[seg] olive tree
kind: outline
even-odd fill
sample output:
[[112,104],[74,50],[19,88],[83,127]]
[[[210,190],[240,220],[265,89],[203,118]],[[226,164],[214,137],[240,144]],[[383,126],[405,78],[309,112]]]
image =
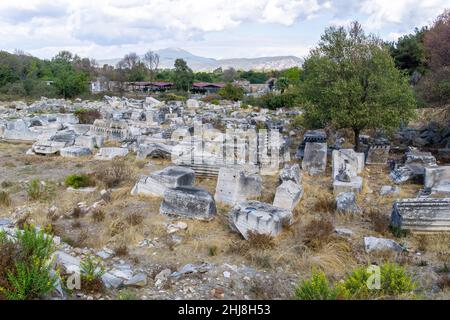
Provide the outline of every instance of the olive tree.
[[326,30],[316,48],[312,49],[303,66],[304,69],[300,86],[300,92],[305,101],[305,107],[304,120],[309,127],[323,127],[330,125],[336,128],[348,128],[353,129],[356,149],[359,149],[359,135],[362,130],[369,128],[378,128],[389,132],[410,120],[415,114],[415,99],[406,76],[396,68],[387,48],[382,41],[371,35],[366,35],[358,22],[353,22],[347,31],[344,27],[331,27]]

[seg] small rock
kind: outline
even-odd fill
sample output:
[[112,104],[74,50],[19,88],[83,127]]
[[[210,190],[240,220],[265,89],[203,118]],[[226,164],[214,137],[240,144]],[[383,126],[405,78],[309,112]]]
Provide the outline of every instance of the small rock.
[[139,273],[135,275],[130,279],[124,282],[124,285],[127,286],[143,287],[147,285],[147,276],[143,273]]
[[393,251],[400,252],[404,250],[404,248],[399,244],[393,240],[389,239],[372,237],[364,237],[364,240],[365,250],[367,253],[375,251],[391,250]]

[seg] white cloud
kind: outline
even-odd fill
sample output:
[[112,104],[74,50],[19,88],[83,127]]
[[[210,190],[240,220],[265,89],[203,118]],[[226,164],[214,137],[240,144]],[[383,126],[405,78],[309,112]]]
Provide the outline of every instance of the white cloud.
[[[376,32],[383,30],[385,36],[392,37],[428,23],[448,6],[448,0],[272,0],[94,0],[38,0],[18,1],[0,0],[0,29],[1,49],[12,50],[16,48],[48,57],[63,49],[70,49],[80,54],[113,57],[120,55],[126,50],[142,51],[149,47],[157,49],[167,45],[171,46],[200,47],[207,53],[207,34],[226,35],[228,31],[248,25],[275,25],[294,28],[300,22],[311,24],[312,28],[304,27],[298,29],[299,38],[306,32],[317,39],[328,24],[344,24],[357,19],[370,31]],[[299,43],[291,36],[289,41],[279,41],[279,33],[275,36],[269,32],[257,43],[253,43],[251,47],[239,44],[239,51],[251,49],[252,54],[280,51],[280,54],[294,53],[314,44],[312,39],[309,43]],[[235,47],[222,50],[221,55],[231,55],[238,51]],[[245,42],[242,36],[237,41]],[[255,26],[254,34],[259,33]]]

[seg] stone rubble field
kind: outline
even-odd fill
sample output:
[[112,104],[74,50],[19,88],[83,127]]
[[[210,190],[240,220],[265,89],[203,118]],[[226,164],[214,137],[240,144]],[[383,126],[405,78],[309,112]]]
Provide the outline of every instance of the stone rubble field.
[[[141,100],[105,96],[102,101],[70,101],[44,98],[29,105],[23,102],[0,102],[0,189],[5,200],[0,203],[0,229],[12,237],[26,223],[43,228],[50,225],[57,249],[54,255],[55,268],[63,275],[79,272],[82,259],[91,256],[99,257],[105,270],[101,278],[104,289],[97,292],[63,290],[65,277],[61,276],[60,286],[49,299],[122,299],[128,297],[138,299],[290,299],[299,279],[309,277],[312,268],[319,268],[333,279],[338,279],[357,266],[388,261],[403,265],[419,284],[417,291],[425,299],[449,299],[450,291],[441,281],[449,278],[450,254],[450,131],[407,128],[397,133],[391,141],[374,135],[361,136],[362,151],[355,153],[345,132],[307,131],[295,125],[293,120],[302,110],[287,110],[242,109],[239,103],[210,104],[193,99],[187,101],[161,102],[152,98]],[[204,129],[216,129],[223,133],[228,129],[265,129],[280,132],[280,138],[273,143],[278,160],[275,167],[266,167],[260,149],[249,154],[257,160],[250,164],[237,160],[230,164],[214,151],[223,141],[207,130],[208,146],[201,152],[202,161],[184,156],[187,150],[195,150],[201,145],[195,136],[190,141],[173,139],[174,132],[193,133],[199,126]],[[90,176],[89,186],[75,187],[67,185],[67,177],[74,174]],[[76,110],[98,110],[100,118],[81,124]],[[438,135],[428,132],[439,132],[440,149],[431,153],[425,146]],[[235,149],[249,150],[245,140],[238,140]],[[182,152],[175,163],[170,159],[174,149]]]

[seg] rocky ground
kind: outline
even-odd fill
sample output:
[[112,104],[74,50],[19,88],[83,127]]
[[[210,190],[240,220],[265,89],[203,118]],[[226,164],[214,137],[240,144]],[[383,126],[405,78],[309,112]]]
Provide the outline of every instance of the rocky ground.
[[[320,267],[331,278],[338,280],[356,266],[387,261],[394,261],[406,267],[413,275],[418,284],[417,293],[419,297],[429,299],[450,299],[450,289],[445,282],[450,264],[450,238],[448,234],[426,235],[411,234],[397,239],[388,229],[393,200],[397,198],[414,198],[423,186],[410,182],[401,185],[398,194],[380,195],[381,186],[393,185],[388,177],[389,167],[381,165],[367,166],[362,173],[364,180],[363,190],[356,199],[361,211],[358,215],[335,212],[330,160],[325,175],[311,177],[304,173],[302,182],[304,193],[302,200],[294,211],[294,224],[269,243],[256,243],[244,240],[240,235],[232,232],[228,223],[229,207],[218,205],[217,218],[208,222],[183,219],[171,219],[158,214],[162,199],[154,197],[132,196],[130,192],[138,177],[166,167],[169,163],[162,160],[139,160],[131,153],[123,159],[128,173],[114,188],[109,188],[99,179],[94,190],[70,191],[64,184],[65,176],[74,173],[87,173],[95,175],[108,165],[91,157],[81,159],[52,156],[25,155],[31,144],[0,142],[0,186],[10,194],[11,204],[0,207],[0,220],[4,226],[10,223],[31,223],[41,226],[50,225],[59,242],[59,261],[68,269],[84,256],[92,254],[101,257],[107,271],[109,287],[98,294],[77,290],[63,294],[70,299],[290,299],[299,280],[310,276],[311,268]],[[403,252],[387,251],[366,253],[363,239],[368,236],[393,239],[407,249]],[[261,202],[272,202],[278,182],[278,176],[264,176]],[[42,195],[32,201],[26,191],[27,182],[37,178],[43,187]],[[214,194],[217,179],[196,179],[196,185],[204,188]],[[330,223],[332,227],[315,227],[312,220]]]

